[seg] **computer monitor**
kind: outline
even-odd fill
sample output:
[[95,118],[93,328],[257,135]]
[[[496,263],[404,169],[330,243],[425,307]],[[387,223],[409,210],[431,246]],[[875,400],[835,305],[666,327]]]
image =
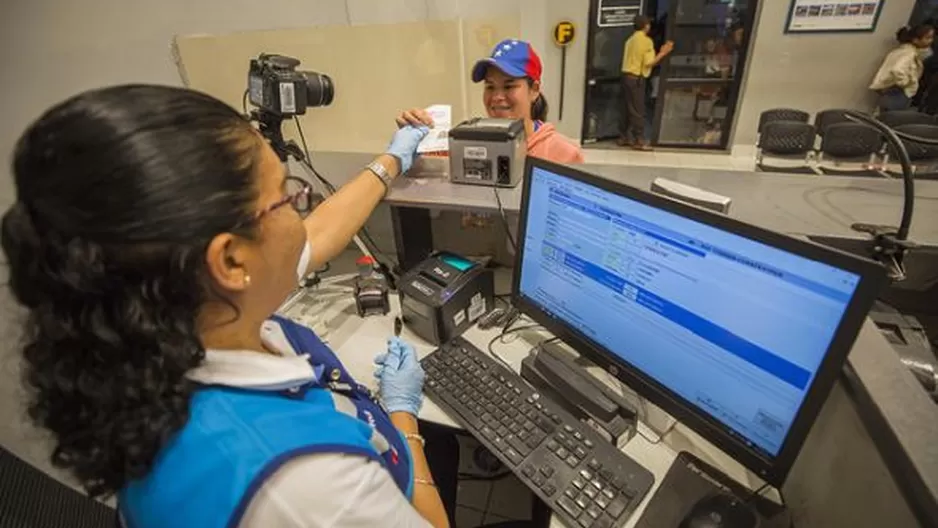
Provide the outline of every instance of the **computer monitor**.
[[886,274],[880,265],[817,244],[762,229],[725,216],[566,167],[529,157],[525,169],[517,259],[512,293],[517,307],[577,350],[775,486],[782,484],[839,372]]

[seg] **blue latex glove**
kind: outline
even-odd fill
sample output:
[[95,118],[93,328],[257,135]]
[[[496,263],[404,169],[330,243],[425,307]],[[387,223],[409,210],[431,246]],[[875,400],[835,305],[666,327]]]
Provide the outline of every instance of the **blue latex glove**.
[[417,147],[420,142],[429,132],[429,128],[424,126],[416,127],[409,125],[398,129],[395,133],[389,146],[386,153],[396,157],[400,162],[402,174],[410,169],[413,163]]
[[423,397],[422,393],[425,374],[419,362],[415,351],[412,346],[395,337],[388,340],[388,353],[377,356],[375,360],[376,369],[375,376],[379,382],[379,393],[386,409],[389,413],[396,412],[405,412],[416,416],[421,406]]

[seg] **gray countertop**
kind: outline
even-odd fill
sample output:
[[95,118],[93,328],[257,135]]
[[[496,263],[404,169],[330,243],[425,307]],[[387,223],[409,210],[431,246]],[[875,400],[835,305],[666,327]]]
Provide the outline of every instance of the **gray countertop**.
[[[719,170],[584,164],[578,168],[637,188],[648,189],[655,178],[662,177],[732,198],[730,216],[773,230],[793,234],[826,235],[860,237],[849,226],[855,222],[889,225],[898,225],[902,203],[902,183],[898,180],[844,177],[797,175]],[[495,211],[497,207],[492,187],[450,184],[446,175],[445,159],[423,161],[411,173],[395,182],[387,198],[390,205],[464,210]],[[910,237],[919,242],[938,245],[938,181],[916,181],[916,209]],[[317,168],[337,184],[343,183],[374,157],[370,154],[329,152],[315,154],[314,161]],[[520,210],[521,185],[513,189],[498,190],[504,208],[508,213]]]
[[[645,190],[656,177],[665,178],[733,198],[729,216],[776,231],[793,234],[864,238],[849,227],[854,221],[897,226],[902,208],[902,182],[898,180],[655,167],[596,165],[579,165],[583,170]],[[897,482],[901,483],[912,508],[923,518],[938,521],[938,410],[872,323],[867,321],[848,359],[845,376],[870,432]],[[413,170],[413,174],[397,180],[387,198],[389,205],[446,209],[494,211],[497,207],[492,188],[450,184],[446,175],[445,160],[425,160]],[[911,238],[920,243],[938,246],[938,181],[918,181],[916,185],[916,199]],[[318,170],[337,185],[344,183],[373,158],[372,154],[348,153],[317,153],[313,160]],[[516,212],[520,209],[521,187],[498,190],[505,211]]]

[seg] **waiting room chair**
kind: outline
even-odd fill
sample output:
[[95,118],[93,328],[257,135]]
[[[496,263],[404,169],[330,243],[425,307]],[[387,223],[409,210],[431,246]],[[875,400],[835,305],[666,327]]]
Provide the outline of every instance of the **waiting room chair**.
[[808,122],[810,115],[806,112],[800,110],[787,108],[777,108],[764,111],[760,114],[758,131],[761,135],[766,124],[777,121],[790,121],[806,123]]
[[881,113],[877,118],[891,128],[908,125],[933,125],[937,124],[935,117],[915,110],[900,110],[896,111],[889,111]]
[[[902,139],[911,160],[914,174],[916,179],[938,179],[938,146],[927,145]],[[897,131],[916,136],[932,139],[938,139],[938,124],[909,124],[896,127]],[[897,163],[891,163],[889,169],[889,174],[896,177],[901,177],[901,169]],[[894,153],[890,151],[890,159],[896,159]]]
[[882,150],[883,139],[879,132],[871,127],[863,124],[850,122],[840,122],[827,125],[825,133],[822,138],[817,161],[817,169],[824,175],[847,176],[886,177],[884,173],[872,168],[876,154]]
[[70,488],[24,461],[0,446],[0,528],[113,528],[118,525],[116,511]]
[[[792,121],[772,121],[765,124],[757,146],[756,166],[759,171],[807,174],[818,174],[809,166],[809,160],[814,148],[815,132],[814,126],[806,122]],[[763,163],[767,155],[773,160],[771,165]]]
[[835,124],[842,123],[854,123],[845,116],[844,112],[849,110],[843,109],[829,109],[817,113],[814,120],[814,124],[818,135],[823,138],[828,127]]

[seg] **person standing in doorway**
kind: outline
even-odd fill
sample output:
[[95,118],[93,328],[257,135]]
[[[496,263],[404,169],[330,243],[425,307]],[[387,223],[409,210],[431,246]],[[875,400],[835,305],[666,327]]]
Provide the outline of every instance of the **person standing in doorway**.
[[646,83],[654,67],[670,54],[674,46],[672,41],[665,42],[656,54],[653,41],[649,36],[651,28],[651,19],[645,16],[636,16],[634,23],[635,31],[625,44],[622,65],[622,81],[623,103],[621,109],[619,146],[630,146],[637,150],[652,150],[644,135]]

